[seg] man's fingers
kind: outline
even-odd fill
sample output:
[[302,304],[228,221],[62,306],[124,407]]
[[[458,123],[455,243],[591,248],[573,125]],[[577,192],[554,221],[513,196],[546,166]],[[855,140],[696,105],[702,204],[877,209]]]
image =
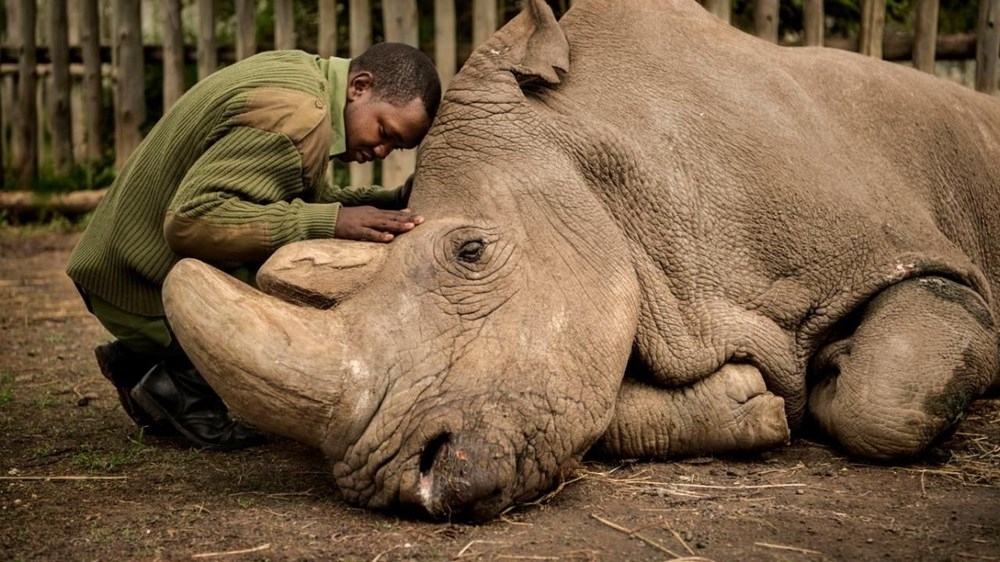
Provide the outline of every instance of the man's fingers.
[[394,222],[396,223],[391,223],[383,230],[396,233],[400,233],[407,232],[415,228],[416,224],[413,222]]
[[389,242],[394,238],[393,234],[370,228],[366,228],[362,227],[357,238],[359,240],[364,240],[374,242]]
[[415,224],[420,224],[425,220],[422,216],[412,213],[411,209],[407,208],[402,209],[398,212],[408,217],[408,222],[412,222]]
[[372,228],[385,231],[397,233],[407,232],[423,221],[423,217],[416,215],[405,215],[395,213],[391,214],[380,215],[378,218],[367,225]]
[[335,236],[339,238],[380,242],[390,242],[396,235],[408,232],[424,221],[423,217],[406,211],[398,211],[380,210],[370,206],[342,207],[335,228]]

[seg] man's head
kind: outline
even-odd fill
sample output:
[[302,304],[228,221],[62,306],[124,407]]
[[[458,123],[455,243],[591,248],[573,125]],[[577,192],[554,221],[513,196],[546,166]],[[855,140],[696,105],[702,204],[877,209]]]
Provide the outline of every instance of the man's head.
[[441,96],[440,80],[432,61],[418,49],[408,45],[397,43],[378,43],[350,62],[344,120],[346,139],[346,151],[338,157],[345,162],[357,161],[362,162],[384,158],[394,149],[416,147],[424,137],[437,111]]

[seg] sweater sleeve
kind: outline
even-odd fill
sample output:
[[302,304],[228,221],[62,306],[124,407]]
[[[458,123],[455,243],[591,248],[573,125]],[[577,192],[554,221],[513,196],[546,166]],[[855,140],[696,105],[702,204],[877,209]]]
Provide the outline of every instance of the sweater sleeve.
[[[406,207],[403,198],[404,185],[389,190],[380,186],[358,187],[342,187],[324,183],[317,192],[315,201],[325,203],[340,203],[346,206],[371,205],[381,209],[398,210]],[[412,176],[406,181],[411,182]]]
[[333,202],[307,203],[299,197],[305,189],[301,156],[289,138],[283,134],[250,127],[236,127],[219,140],[195,162],[183,179],[167,211],[164,221],[164,235],[171,249],[179,255],[215,262],[239,263],[263,261],[280,246],[300,240],[333,237],[340,204]]

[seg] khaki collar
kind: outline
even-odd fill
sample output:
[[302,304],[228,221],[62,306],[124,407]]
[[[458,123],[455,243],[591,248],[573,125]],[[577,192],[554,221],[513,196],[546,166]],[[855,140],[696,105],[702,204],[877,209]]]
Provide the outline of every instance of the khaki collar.
[[331,57],[327,59],[319,59],[320,70],[326,75],[329,98],[332,136],[329,155],[332,157],[344,153],[346,149],[346,138],[344,118],[348,82],[350,59]]

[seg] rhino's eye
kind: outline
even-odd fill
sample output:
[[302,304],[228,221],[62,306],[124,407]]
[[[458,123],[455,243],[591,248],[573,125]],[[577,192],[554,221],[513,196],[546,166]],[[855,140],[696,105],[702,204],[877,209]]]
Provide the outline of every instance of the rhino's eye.
[[481,240],[472,240],[464,242],[457,250],[456,257],[459,261],[467,263],[474,263],[480,260],[487,245],[485,241]]

